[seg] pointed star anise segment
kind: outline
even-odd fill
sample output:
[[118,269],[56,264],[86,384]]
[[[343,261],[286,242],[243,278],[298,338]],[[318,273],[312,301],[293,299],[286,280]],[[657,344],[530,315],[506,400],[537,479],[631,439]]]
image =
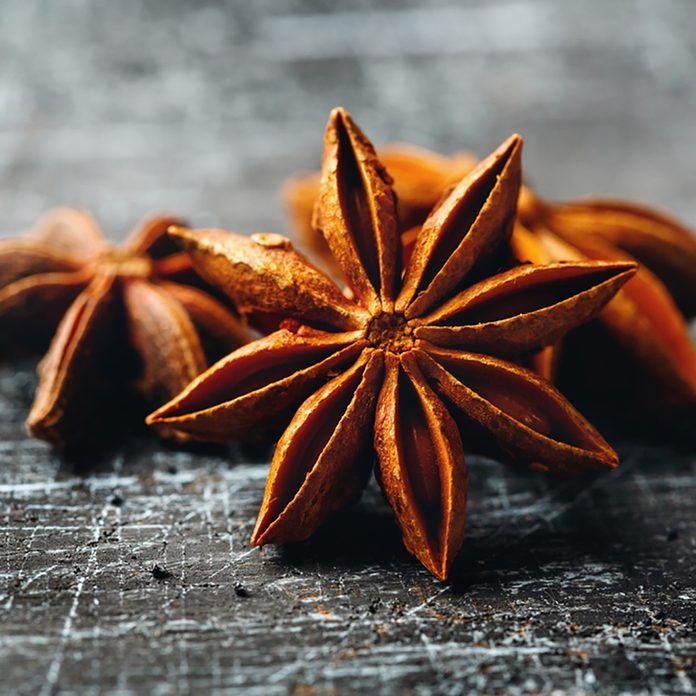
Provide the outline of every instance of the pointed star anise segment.
[[[651,369],[653,382],[670,391],[669,401],[674,404],[696,404],[696,351],[690,336],[688,326],[665,287],[655,275],[645,267],[640,267],[631,282],[625,285],[610,304],[601,313],[600,317],[625,350],[629,350],[643,361]],[[586,258],[628,260],[629,256],[595,238],[575,242],[576,247]]]
[[387,370],[379,398],[374,428],[374,441],[378,459],[376,475],[393,510],[407,549],[414,555],[439,579],[445,579],[464,538],[467,485],[467,475],[462,444],[456,424],[443,404],[426,383],[414,359],[416,352],[404,353],[401,359],[389,354],[386,359]]
[[375,405],[383,371],[383,358],[380,352],[367,349],[353,365],[312,394],[300,407],[285,431],[277,446],[267,481],[264,500],[251,541],[254,545],[306,539],[334,512],[357,499],[361,493],[371,469],[372,459],[369,449]]
[[189,253],[201,275],[209,282],[219,287],[232,297],[239,312],[247,315],[253,312],[271,313],[280,317],[294,318],[316,326],[347,330],[361,327],[369,317],[369,312],[344,296],[332,281],[294,250],[289,240],[277,234],[257,234],[249,237],[220,230],[192,230],[174,227],[169,232]]
[[99,236],[95,221],[87,212],[67,208],[58,208],[45,213],[23,237],[0,240],[0,321],[5,330],[0,346],[10,350],[17,350],[11,340],[30,345],[46,342],[62,316],[76,297],[89,283],[93,273],[84,267],[93,256],[99,254],[106,246],[105,240]]
[[[56,332],[40,368],[39,386],[27,423],[31,434],[61,446],[89,438],[99,412],[105,411],[110,400],[103,395],[125,381],[135,381],[137,390],[156,404],[176,394],[208,365],[204,347],[213,359],[248,340],[249,333],[227,307],[200,288],[181,284],[194,271],[190,259],[185,259],[165,231],[178,220],[164,215],[143,220],[124,245],[116,248],[105,240],[92,216],[82,211],[64,208],[49,212],[23,237],[3,241],[0,245],[0,325],[13,341]],[[168,263],[176,255],[176,263]]]
[[335,109],[330,116],[326,133],[320,191],[315,213],[315,224],[322,233],[334,257],[343,271],[356,297],[372,312],[391,309],[394,298],[399,256],[396,252],[399,246],[399,236],[396,214],[396,203],[392,188],[392,180],[378,159],[372,146],[344,109]]
[[284,328],[270,335],[241,348],[219,361],[193,382],[180,394],[148,417],[148,423],[161,423],[203,440],[214,441],[256,438],[267,430],[278,431],[278,421],[326,381],[352,364],[367,345],[361,332],[329,333],[318,331],[304,331],[297,334]]
[[141,389],[155,400],[161,402],[179,389],[181,383],[190,381],[190,375],[200,374],[207,366],[201,343],[191,316],[177,299],[155,284],[136,278],[124,284],[123,290],[127,324],[130,331],[130,342],[142,360],[142,371],[139,378]]
[[[24,238],[38,243],[45,249],[62,256],[72,264],[81,264],[88,261],[109,246],[93,216],[86,211],[74,208],[62,207],[49,210],[40,217],[34,227],[28,230]],[[21,243],[21,238],[13,241]]]
[[73,263],[71,259],[35,240],[27,239],[17,240],[7,239],[0,241],[0,286],[4,288],[26,277],[51,273],[70,272],[77,270],[80,266]]
[[521,178],[521,161],[522,139],[516,134],[484,160],[457,185],[430,214],[423,224],[404,274],[403,285],[395,306],[409,317],[421,315],[457,288],[475,264],[479,264],[509,240],[512,230]]
[[45,345],[67,309],[88,284],[92,276],[90,272],[53,272],[24,277],[0,288],[0,324],[7,333],[0,343],[0,351],[17,349],[16,345],[9,345],[9,337],[24,345],[33,346],[34,344]]
[[121,247],[125,254],[135,256],[145,256],[152,262],[170,258],[177,255],[179,251],[178,245],[168,236],[168,229],[173,225],[180,224],[180,221],[169,216],[163,215],[144,218],[137,224]]
[[110,320],[113,314],[118,310],[114,289],[118,281],[114,274],[104,273],[94,279],[86,291],[80,294],[70,307],[59,325],[50,347],[39,366],[39,381],[34,402],[27,419],[27,427],[30,433],[38,438],[53,442],[69,442],[78,437],[84,425],[83,420],[85,412],[103,387],[110,346],[116,338]]
[[334,284],[279,237],[265,245],[217,230],[175,231],[203,277],[220,286],[244,312],[292,317],[284,330],[234,352],[198,378],[182,393],[148,419],[203,438],[238,437],[303,401],[276,449],[253,544],[304,539],[333,511],[355,499],[371,457],[363,453],[370,442],[377,457],[376,474],[400,526],[406,546],[437,578],[446,578],[463,539],[467,480],[462,433],[472,424],[488,433],[503,451],[527,463],[565,472],[615,466],[616,456],[601,438],[548,383],[516,366],[485,354],[503,353],[515,358],[554,339],[599,311],[636,268],[626,263],[558,264],[547,269],[529,266],[491,277],[491,262],[499,258],[510,236],[519,188],[521,139],[515,135],[452,190],[431,213],[402,276],[398,274],[400,250],[394,204],[389,181],[369,142],[343,110],[333,111],[327,129],[321,193],[315,217],[350,284],[353,299],[347,299]]
[[[378,158],[394,180],[394,191],[398,201],[398,218],[399,232],[403,234],[422,223],[449,186],[457,183],[476,166],[478,159],[468,152],[459,152],[447,157],[421,147],[399,142],[377,149]],[[342,275],[335,259],[331,254],[323,236],[312,224],[313,214],[321,186],[321,173],[318,172],[293,178],[285,184],[283,193],[293,224],[294,231],[301,243],[318,255],[324,266],[337,276]]]
[[635,272],[635,264],[597,263],[559,264],[544,266],[521,266],[488,278],[468,288],[445,303],[436,311],[416,322],[415,336],[440,345],[459,346],[478,349],[499,356],[522,355],[552,344],[571,329],[593,317]]
[[424,345],[418,354],[419,364],[432,382],[434,388],[455,412],[459,412],[467,419],[476,423],[493,437],[503,452],[515,459],[534,463],[536,467],[561,473],[578,473],[597,468],[618,466],[618,457],[596,431],[553,386],[533,372],[491,356]]

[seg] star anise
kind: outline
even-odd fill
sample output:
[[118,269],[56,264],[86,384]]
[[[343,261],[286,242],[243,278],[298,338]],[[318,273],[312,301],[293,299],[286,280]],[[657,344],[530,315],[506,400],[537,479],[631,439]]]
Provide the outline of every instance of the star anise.
[[554,387],[533,373],[503,359],[532,351],[553,341],[597,312],[635,271],[635,264],[592,262],[519,267],[496,275],[488,275],[512,230],[520,182],[521,138],[514,135],[464,179],[429,215],[402,276],[396,206],[390,178],[365,136],[342,108],[331,113],[326,133],[321,193],[315,218],[350,286],[354,299],[348,299],[337,286],[278,235],[258,235],[248,238],[218,230],[175,230],[202,276],[226,291],[242,312],[260,311],[287,317],[282,329],[223,358],[149,419],[203,439],[245,438],[250,428],[283,421],[297,409],[276,448],[252,542],[256,545],[306,539],[330,514],[358,498],[377,454],[376,474],[401,529],[406,547],[438,578],[446,578],[463,540],[467,485],[464,444],[485,435],[509,456],[540,468],[569,474],[618,464],[616,454]]
[[[696,315],[696,235],[673,217],[647,206],[627,201],[598,198],[557,203],[544,202],[526,186],[522,186],[518,209],[518,221],[512,240],[514,253],[519,260],[541,264],[594,259],[610,261],[637,260],[642,264],[636,275],[616,296],[598,318],[602,328],[591,333],[565,362],[581,373],[579,362],[587,363],[596,383],[613,384],[622,377],[620,393],[632,392],[628,398],[649,416],[666,405],[680,409],[696,404],[696,355],[685,317]],[[460,168],[472,167],[472,156],[457,154],[447,157],[419,148],[409,152],[409,146],[386,146],[386,153],[397,155],[398,168],[388,167],[395,180],[400,212],[405,208],[408,212],[406,225],[400,215],[404,261],[408,261],[425,215],[425,201],[436,203]],[[310,224],[312,205],[319,193],[319,178],[316,174],[290,180],[285,189],[285,196],[298,239],[325,261],[328,251],[324,238]],[[528,359],[527,363],[549,380],[553,378],[564,353],[558,346],[546,348]],[[608,360],[609,354],[616,355],[620,366]],[[606,374],[600,374],[606,364]]]
[[155,406],[178,392],[208,366],[202,338],[216,357],[248,340],[248,334],[240,322],[223,303],[204,290],[202,280],[193,272],[191,261],[166,235],[167,227],[178,222],[172,217],[155,217],[142,222],[123,246],[115,247],[106,241],[93,218],[84,211],[64,208],[48,212],[27,235],[0,241],[0,327],[8,344],[56,332],[39,369],[40,380],[27,424],[32,435],[61,446],[88,438],[100,407],[105,406],[120,380],[134,376],[128,372],[133,351],[137,354],[137,389]]
[[521,221],[531,227],[542,226],[571,243],[578,241],[610,246],[630,255],[659,278],[686,318],[696,316],[696,233],[666,213],[645,205],[623,200],[604,198],[588,198],[558,203],[543,201],[527,187],[522,188],[519,209]]
[[[641,377],[629,380],[635,393],[649,394],[648,402],[683,408],[696,404],[696,353],[689,334],[687,323],[676,302],[678,296],[686,310],[692,307],[696,297],[696,238],[674,221],[658,212],[632,204],[613,201],[595,201],[554,204],[541,201],[528,187],[523,187],[519,203],[519,222],[512,242],[519,259],[545,263],[597,259],[612,261],[633,261],[635,253],[642,264],[634,278],[622,288],[598,317],[607,335],[600,334],[600,342],[613,341],[627,358]],[[673,299],[670,289],[678,293]]]

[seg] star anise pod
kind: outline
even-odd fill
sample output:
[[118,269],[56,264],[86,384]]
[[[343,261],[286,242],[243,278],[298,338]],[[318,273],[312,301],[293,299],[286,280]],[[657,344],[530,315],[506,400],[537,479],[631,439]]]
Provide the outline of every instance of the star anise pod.
[[[642,409],[649,416],[654,412],[647,404],[676,407],[680,410],[696,403],[696,351],[690,338],[686,318],[696,314],[696,235],[670,216],[647,206],[627,201],[597,198],[559,203],[544,202],[526,186],[522,186],[518,209],[518,223],[512,239],[513,251],[519,260],[541,264],[592,259],[640,261],[641,266],[637,274],[616,296],[598,318],[603,330],[591,332],[590,344],[585,340],[580,350],[574,351],[571,364],[577,368],[580,357],[589,364],[595,379],[606,363],[608,374],[595,381],[609,384],[622,376],[621,392],[629,382],[632,403],[643,404]],[[434,204],[451,183],[448,177],[474,160],[458,155],[449,158],[417,147],[410,156],[400,157],[398,169],[388,168],[395,179],[400,211],[406,208],[408,224],[401,226],[404,263],[408,261],[425,215],[422,203],[427,198]],[[295,179],[288,183],[285,194],[294,228],[301,242],[324,260],[329,248],[318,231],[311,227],[311,205],[319,195],[318,173]],[[558,346],[549,346],[525,361],[547,379],[554,379],[563,353]],[[620,370],[607,359],[610,353],[626,355]],[[409,153],[408,146],[387,146],[387,153]],[[650,399],[635,399],[637,393],[650,395]]]
[[92,216],[81,210],[63,208],[50,211],[26,235],[0,241],[0,327],[8,344],[56,332],[39,368],[40,380],[27,424],[32,435],[61,446],[89,438],[101,407],[107,404],[119,381],[135,376],[128,371],[134,362],[136,389],[156,406],[178,392],[208,366],[203,344],[217,357],[249,340],[246,330],[225,304],[206,291],[200,278],[193,271],[190,259],[166,235],[167,228],[178,221],[170,217],[156,217],[142,221],[125,244],[117,248],[106,241]]
[[576,241],[608,245],[630,255],[660,279],[684,315],[689,318],[696,315],[696,233],[664,212],[635,202],[605,198],[588,198],[558,203],[543,201],[528,188],[523,187],[519,204],[520,219],[531,228],[540,225],[572,244]]
[[400,266],[400,239],[391,180],[367,139],[342,108],[331,113],[326,133],[321,193],[315,218],[352,289],[352,300],[277,234],[248,238],[218,230],[175,230],[203,277],[227,291],[242,312],[260,311],[288,317],[282,329],[225,357],[147,419],[204,439],[244,438],[250,428],[281,421],[296,411],[276,448],[252,542],[256,545],[306,539],[330,514],[358,498],[377,454],[376,475],[401,529],[406,547],[438,578],[446,578],[463,540],[467,485],[463,445],[484,434],[509,456],[540,468],[568,474],[617,465],[617,455],[555,388],[535,374],[504,359],[537,350],[595,314],[633,273],[636,264],[592,262],[519,267],[491,276],[490,270],[512,230],[520,182],[522,139],[514,135],[464,179],[428,216],[403,275]]
[[[685,308],[696,299],[696,239],[685,229],[661,214],[629,203],[602,201],[555,204],[543,202],[527,187],[523,187],[518,210],[519,221],[513,240],[513,247],[519,259],[546,263],[595,259],[614,261],[635,260],[632,254],[636,252],[643,263],[634,277],[617,294],[598,317],[608,335],[599,334],[599,341],[612,340],[629,360],[629,364],[639,376],[629,380],[637,393],[649,392],[651,402],[682,408],[696,404],[696,354],[685,319],[669,289],[679,291]],[[651,269],[659,270],[672,281],[670,289]]]

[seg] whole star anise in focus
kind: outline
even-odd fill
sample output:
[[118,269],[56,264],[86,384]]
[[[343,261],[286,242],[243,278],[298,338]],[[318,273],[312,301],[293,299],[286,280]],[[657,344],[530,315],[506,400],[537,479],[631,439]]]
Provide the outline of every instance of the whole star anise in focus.
[[506,360],[544,347],[596,313],[635,271],[635,264],[592,262],[519,267],[494,275],[512,229],[520,183],[522,139],[514,135],[463,179],[429,215],[402,275],[396,207],[390,178],[367,139],[342,108],[331,113],[326,133],[321,191],[315,218],[351,289],[352,300],[277,234],[248,238],[218,230],[175,230],[202,276],[227,292],[241,312],[262,312],[287,318],[281,329],[224,357],[148,420],[207,440],[243,438],[254,428],[291,420],[277,445],[252,541],[254,545],[306,539],[330,514],[358,498],[377,454],[376,475],[401,528],[406,547],[438,578],[446,578],[463,540],[467,485],[464,445],[484,438],[508,456],[542,469],[571,473],[617,465],[617,455],[556,389],[537,375]]
[[17,344],[46,338],[55,330],[50,346],[39,367],[39,383],[27,424],[32,435],[63,447],[91,437],[102,413],[122,381],[136,380],[136,389],[153,404],[161,403],[179,391],[208,366],[204,346],[213,359],[249,340],[248,332],[225,304],[211,295],[193,269],[190,260],[166,235],[167,228],[178,221],[170,217],[155,217],[142,221],[125,244],[117,248],[106,241],[95,221],[86,211],[63,208],[50,211],[25,235],[0,241],[0,328],[5,349],[17,349]]

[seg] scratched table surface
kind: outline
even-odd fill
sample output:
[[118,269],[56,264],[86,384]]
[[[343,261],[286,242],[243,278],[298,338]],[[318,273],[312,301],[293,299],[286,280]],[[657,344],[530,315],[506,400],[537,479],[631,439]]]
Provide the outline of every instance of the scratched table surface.
[[[52,694],[289,693],[688,693],[696,690],[696,456],[688,425],[679,436],[606,426],[623,464],[610,474],[560,481],[469,455],[471,485],[467,540],[450,584],[438,583],[404,551],[391,515],[373,484],[362,500],[306,543],[252,550],[247,543],[262,494],[270,452],[237,447],[183,451],[164,446],[136,426],[100,452],[60,453],[24,435],[23,420],[33,398],[35,358],[0,362],[0,693]],[[575,4],[541,0],[450,0],[187,2],[183,0],[118,3],[5,0],[0,6],[0,201],[3,236],[25,229],[45,207],[66,203],[88,207],[116,240],[146,211],[165,209],[181,213],[198,226],[221,226],[245,232],[287,230],[277,188],[293,171],[317,167],[323,126],[330,107],[345,104],[377,144],[401,139],[442,150],[469,148],[484,154],[514,130],[524,134],[526,174],[547,197],[568,197],[591,193],[623,195],[661,205],[695,225],[696,5],[690,0],[591,0]]]

